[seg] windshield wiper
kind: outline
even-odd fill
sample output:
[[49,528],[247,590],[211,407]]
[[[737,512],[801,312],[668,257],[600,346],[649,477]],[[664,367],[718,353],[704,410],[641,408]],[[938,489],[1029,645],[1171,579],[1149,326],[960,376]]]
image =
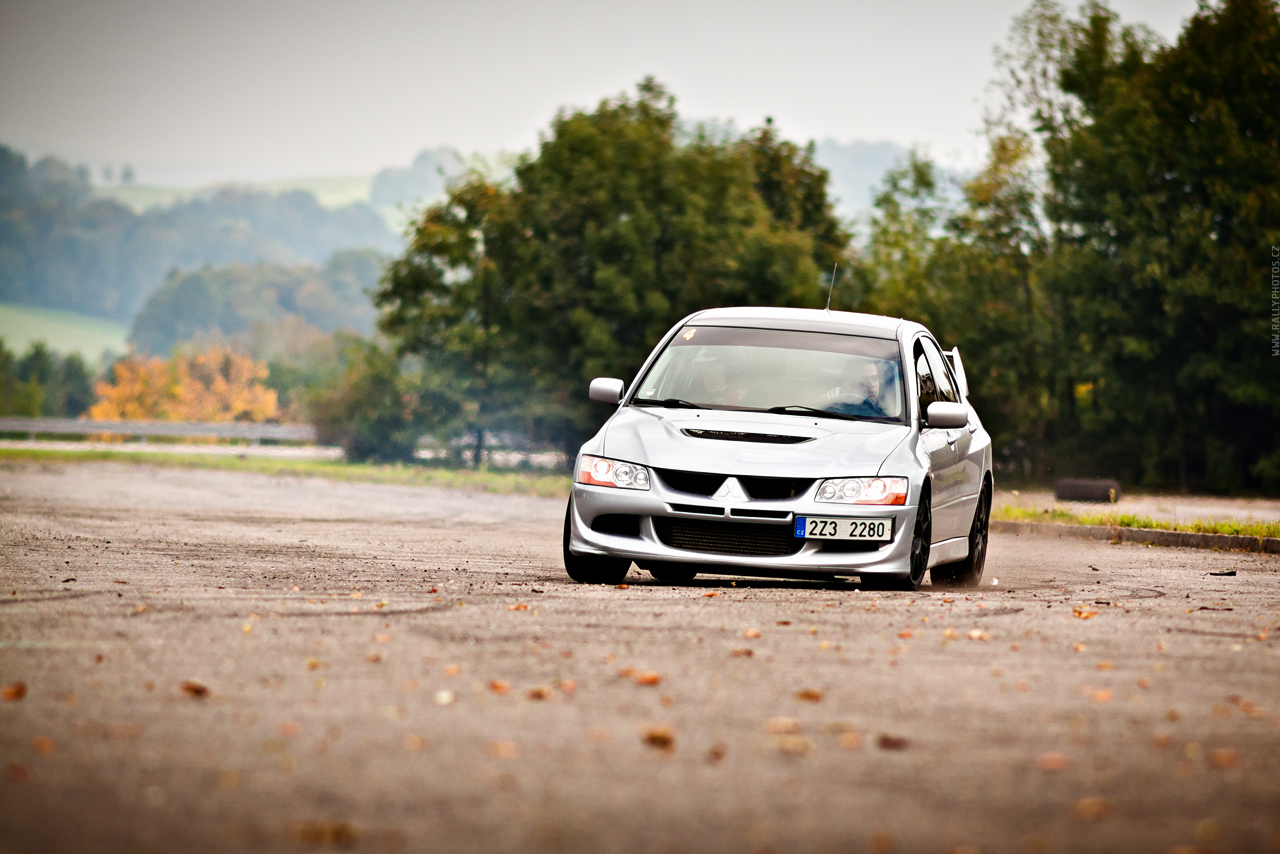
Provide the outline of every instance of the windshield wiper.
[[678,398],[670,398],[659,400],[632,398],[631,404],[638,406],[658,406],[668,408],[679,408],[708,409],[711,408]]
[[848,420],[864,420],[857,416],[801,405],[785,405],[768,408],[762,411],[781,414],[800,414]]

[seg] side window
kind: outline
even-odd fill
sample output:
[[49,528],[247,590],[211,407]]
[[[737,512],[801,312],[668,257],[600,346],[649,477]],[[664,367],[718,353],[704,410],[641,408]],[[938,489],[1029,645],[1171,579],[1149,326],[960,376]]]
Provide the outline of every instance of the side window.
[[923,337],[920,341],[923,346],[933,373],[937,387],[938,399],[947,402],[960,403],[959,396],[950,378],[944,358],[933,341]]
[[934,378],[934,373],[926,356],[920,340],[914,345],[913,356],[917,380],[917,395],[919,403],[920,417],[924,418],[930,404],[939,400],[937,389]]

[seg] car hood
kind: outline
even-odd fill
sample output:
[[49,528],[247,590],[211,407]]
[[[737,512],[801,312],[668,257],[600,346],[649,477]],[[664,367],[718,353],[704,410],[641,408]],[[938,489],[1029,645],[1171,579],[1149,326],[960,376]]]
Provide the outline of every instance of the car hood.
[[[741,475],[804,477],[875,476],[888,455],[911,434],[908,426],[766,413],[629,407],[620,408],[603,430],[601,446],[589,452],[659,468]],[[709,431],[804,438],[805,441],[787,444],[694,437],[683,431]]]

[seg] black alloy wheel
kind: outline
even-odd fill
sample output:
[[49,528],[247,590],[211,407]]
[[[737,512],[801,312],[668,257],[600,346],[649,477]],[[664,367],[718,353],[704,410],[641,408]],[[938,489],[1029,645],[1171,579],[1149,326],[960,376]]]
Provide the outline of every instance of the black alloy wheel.
[[982,579],[989,542],[989,530],[991,498],[989,489],[984,486],[979,498],[969,536],[969,553],[965,560],[945,565],[935,566],[931,573],[932,582],[940,586],[953,587],[976,587]]
[[573,506],[571,497],[566,510],[562,543],[563,562],[567,573],[572,580],[587,584],[619,584],[624,580],[631,566],[631,561],[627,559],[587,555],[574,555],[569,548],[571,537],[571,521]]

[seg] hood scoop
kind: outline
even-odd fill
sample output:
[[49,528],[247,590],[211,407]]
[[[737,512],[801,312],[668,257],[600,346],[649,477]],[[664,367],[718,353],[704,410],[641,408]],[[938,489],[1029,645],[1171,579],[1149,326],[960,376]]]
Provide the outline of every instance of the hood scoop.
[[813,437],[745,432],[685,428],[680,431],[685,435],[694,438],[715,440],[789,445],[812,441]]

